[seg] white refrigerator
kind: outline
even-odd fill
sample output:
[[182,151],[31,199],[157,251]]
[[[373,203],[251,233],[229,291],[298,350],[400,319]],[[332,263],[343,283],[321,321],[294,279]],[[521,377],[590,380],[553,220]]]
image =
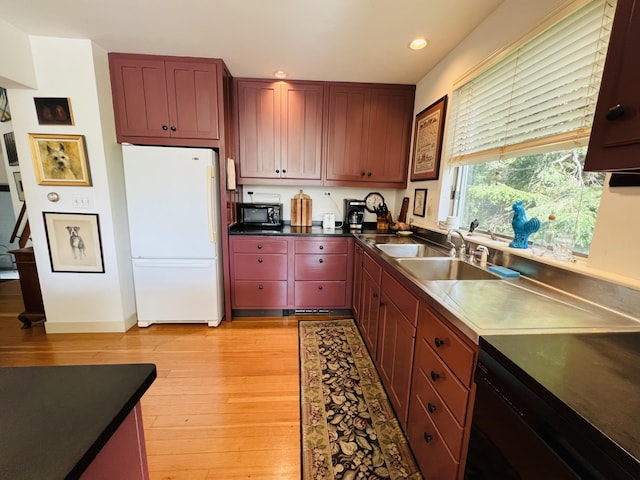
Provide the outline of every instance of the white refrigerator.
[[154,323],[206,323],[210,326],[218,326],[223,316],[223,292],[220,239],[220,199],[218,191],[217,152],[211,149],[195,148],[140,146],[124,144],[123,148],[124,170],[138,326],[146,327]]

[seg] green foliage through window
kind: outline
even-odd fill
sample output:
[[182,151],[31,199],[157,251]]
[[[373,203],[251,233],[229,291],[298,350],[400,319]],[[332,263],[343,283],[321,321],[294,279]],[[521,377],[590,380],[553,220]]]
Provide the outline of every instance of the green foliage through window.
[[532,241],[540,240],[551,214],[556,216],[554,227],[557,233],[566,233],[574,236],[576,252],[587,254],[591,243],[605,175],[601,172],[583,172],[586,146],[574,149],[558,151],[484,163],[462,167],[459,185],[460,199],[459,213],[462,225],[469,225],[477,217],[479,224],[478,231],[492,231],[497,234],[513,237],[511,222],[513,215],[511,205],[521,199],[528,218],[538,217],[543,225],[541,232],[530,236]]

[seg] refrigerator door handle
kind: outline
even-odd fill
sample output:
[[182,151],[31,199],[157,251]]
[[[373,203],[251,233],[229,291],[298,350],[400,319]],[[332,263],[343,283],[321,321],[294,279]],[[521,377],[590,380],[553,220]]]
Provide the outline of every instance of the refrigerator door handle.
[[214,204],[214,200],[213,196],[214,188],[213,181],[215,178],[214,170],[212,165],[207,165],[207,185],[208,217],[209,235],[209,239],[211,243],[216,243],[216,232],[215,228],[216,220],[215,216],[216,210]]

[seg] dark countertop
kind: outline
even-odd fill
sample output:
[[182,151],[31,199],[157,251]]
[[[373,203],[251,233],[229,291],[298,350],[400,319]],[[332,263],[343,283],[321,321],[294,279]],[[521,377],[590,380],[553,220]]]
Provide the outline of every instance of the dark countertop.
[[125,364],[119,365],[59,366],[41,367],[18,367],[0,368],[0,478],[15,480],[45,479],[50,480],[79,478],[156,378],[156,367],[152,364]]
[[326,230],[323,229],[321,223],[314,224],[310,227],[293,227],[289,224],[285,224],[280,228],[271,228],[249,227],[240,224],[236,224],[229,227],[229,235],[258,235],[275,236],[286,235],[335,236],[342,237],[362,233],[376,233],[376,222],[370,223],[365,223],[363,230],[353,230],[338,228]]
[[[564,417],[572,421],[580,422],[586,431],[599,432],[604,436],[603,449],[608,450],[613,446],[615,455],[622,455],[622,460],[640,479],[640,333],[501,335],[481,337],[480,346],[506,367]],[[624,455],[615,446],[629,454]]]

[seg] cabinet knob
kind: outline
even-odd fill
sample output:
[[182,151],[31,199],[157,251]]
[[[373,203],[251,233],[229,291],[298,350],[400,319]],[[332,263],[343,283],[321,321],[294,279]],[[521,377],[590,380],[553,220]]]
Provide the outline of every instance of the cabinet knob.
[[168,130],[168,126],[164,125],[163,124],[162,129],[163,131],[167,131]]
[[431,377],[434,382],[438,380],[440,377],[440,375],[434,371],[431,371],[430,374]]
[[372,172],[368,172],[367,175],[369,177],[373,176],[372,175]]
[[258,263],[262,263],[263,261],[263,259],[262,258],[258,258]]
[[258,244],[257,248],[260,249],[262,249],[264,247],[260,244]]
[[323,258],[319,259],[319,263],[323,263],[325,261],[322,259]]
[[318,290],[323,290],[323,286],[321,284],[319,287],[318,285]]
[[445,342],[439,338],[437,337],[435,337],[434,342],[436,347],[438,348],[443,345],[444,345]]
[[426,443],[430,443],[433,437],[429,434],[426,432],[424,432],[424,439]]
[[363,176],[364,177],[366,173],[365,172],[361,172],[361,176]]
[[258,287],[259,290],[262,290],[264,288],[262,284],[261,283]]
[[373,298],[378,298],[378,293],[374,292],[373,294]]
[[429,402],[427,408],[430,413],[434,413],[436,410],[436,406]]
[[171,126],[170,129],[170,130],[174,132],[176,131],[176,127],[175,126]]
[[624,108],[620,103],[616,105],[609,108],[606,114],[606,118],[607,120],[612,121],[616,120],[625,114],[624,109]]
[[284,174],[286,174],[286,169],[283,169],[282,172]]
[[277,172],[275,173],[278,173],[279,175],[280,171],[279,169],[274,170]]
[[323,250],[324,248],[323,244],[322,246],[321,244],[319,247],[320,250]]

